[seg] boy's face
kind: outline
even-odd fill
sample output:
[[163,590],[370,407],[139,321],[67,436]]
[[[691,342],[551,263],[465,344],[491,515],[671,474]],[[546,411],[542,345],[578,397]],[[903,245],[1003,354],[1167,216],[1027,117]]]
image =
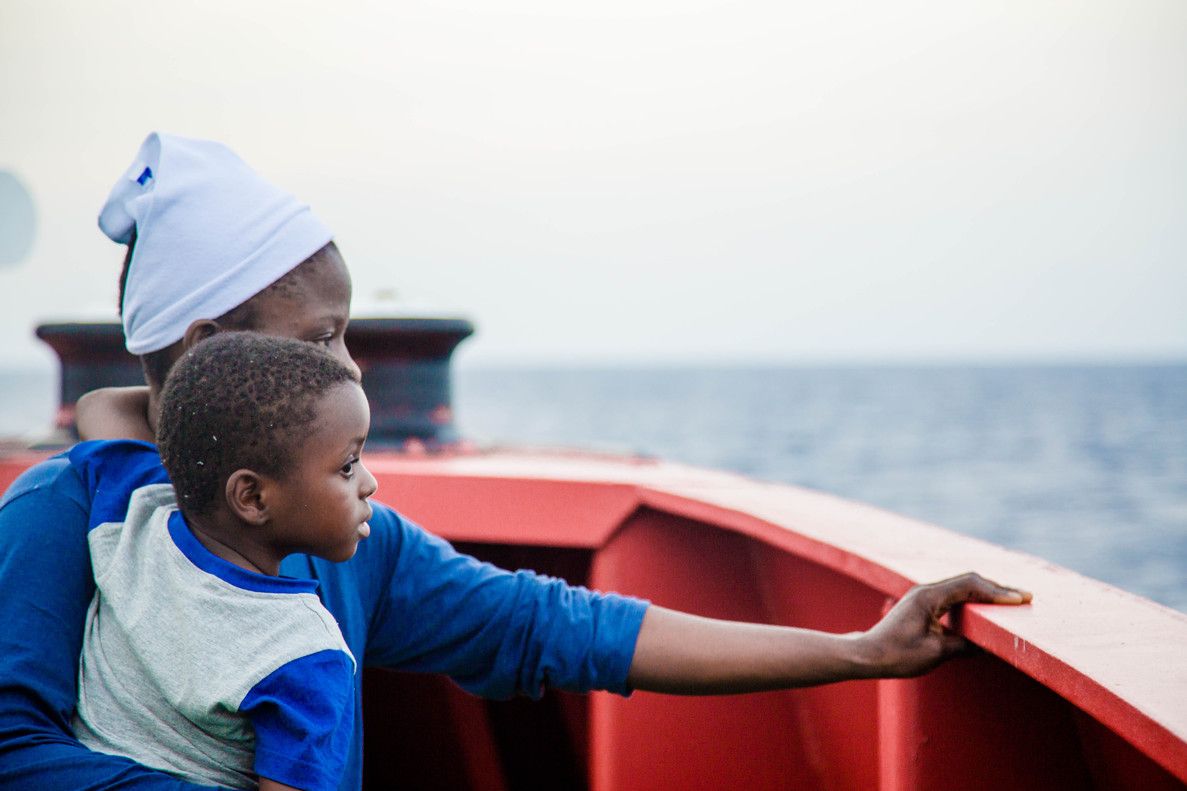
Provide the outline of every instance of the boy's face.
[[359,460],[369,427],[369,407],[361,387],[350,382],[333,388],[319,399],[310,432],[297,451],[290,473],[283,479],[268,479],[270,541],[285,553],[302,552],[337,562],[348,560],[355,554],[358,542],[369,534],[370,505],[365,500],[377,490],[376,480]]
[[266,335],[293,338],[325,346],[333,355],[353,370],[359,371],[345,346],[344,335],[348,323],[351,297],[351,280],[344,262],[336,250],[330,250],[323,260],[307,262],[301,265],[289,288],[279,291],[267,291],[253,298],[255,319],[253,330]]

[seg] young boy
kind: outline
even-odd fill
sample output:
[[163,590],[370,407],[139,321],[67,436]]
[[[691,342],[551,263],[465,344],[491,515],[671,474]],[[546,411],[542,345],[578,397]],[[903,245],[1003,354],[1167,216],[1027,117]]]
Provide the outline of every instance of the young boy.
[[162,395],[157,450],[136,441],[86,441],[70,451],[70,459],[84,474],[93,494],[88,540],[98,588],[87,618],[74,729],[80,741],[97,751],[126,756],[194,783],[260,789],[337,789],[352,741],[356,663],[332,615],[320,604],[313,581],[277,576],[282,559],[298,551],[339,563],[350,559],[367,533],[376,481],[359,461],[369,424],[369,409],[356,374],[316,345],[234,331],[202,341],[172,369]]

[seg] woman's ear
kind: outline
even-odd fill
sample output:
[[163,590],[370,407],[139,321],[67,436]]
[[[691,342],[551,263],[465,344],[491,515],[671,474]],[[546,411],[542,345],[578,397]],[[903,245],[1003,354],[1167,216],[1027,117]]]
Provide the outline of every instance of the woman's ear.
[[198,343],[216,334],[222,330],[221,326],[214,320],[206,319],[199,319],[191,323],[187,328],[182,338],[182,353],[190,350]]
[[257,473],[248,469],[238,469],[227,478],[225,492],[226,502],[231,513],[242,522],[258,526],[267,523],[269,514],[264,494],[265,480]]

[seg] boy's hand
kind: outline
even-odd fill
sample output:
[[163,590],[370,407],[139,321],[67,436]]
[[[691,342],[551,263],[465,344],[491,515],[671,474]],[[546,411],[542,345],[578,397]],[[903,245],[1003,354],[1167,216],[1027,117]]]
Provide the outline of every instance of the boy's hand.
[[969,644],[963,637],[946,631],[939,620],[954,606],[969,602],[1015,605],[1029,603],[1033,597],[1031,593],[1005,587],[971,572],[931,584],[915,586],[872,628],[859,638],[869,657],[871,677],[911,677],[923,674],[951,656],[968,650]]
[[130,438],[153,442],[155,437],[147,416],[150,402],[149,389],[144,386],[103,388],[85,393],[78,401],[75,408],[76,427],[81,440]]

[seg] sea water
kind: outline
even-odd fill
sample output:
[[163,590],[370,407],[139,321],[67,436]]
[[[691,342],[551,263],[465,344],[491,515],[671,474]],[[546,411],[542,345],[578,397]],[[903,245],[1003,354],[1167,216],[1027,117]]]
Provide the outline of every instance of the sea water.
[[1187,365],[1135,366],[851,367],[724,369],[462,371],[456,385],[457,414],[462,430],[477,441],[579,446],[640,453],[818,489],[865,502],[1038,556],[1187,612]]
[[[455,414],[462,435],[480,444],[520,444],[577,447],[654,456],[832,492],[1042,557],[1187,612],[1187,365],[995,366],[550,369],[461,369],[454,380]],[[55,404],[53,375],[42,371],[0,372],[0,436],[24,435],[49,425]]]

